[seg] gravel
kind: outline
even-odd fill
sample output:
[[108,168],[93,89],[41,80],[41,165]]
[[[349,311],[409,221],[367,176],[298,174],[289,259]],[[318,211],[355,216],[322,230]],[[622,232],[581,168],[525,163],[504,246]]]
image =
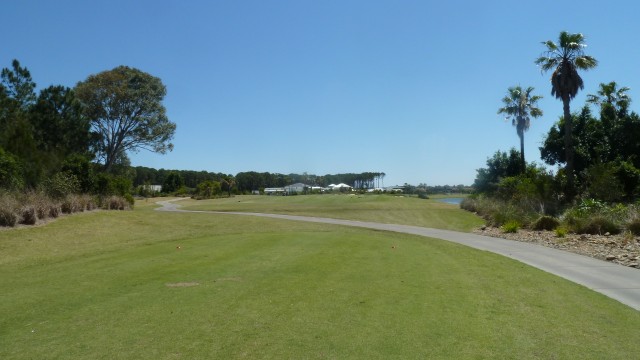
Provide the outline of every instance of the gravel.
[[617,235],[611,235],[607,233],[602,235],[576,234],[569,234],[561,238],[556,236],[555,232],[551,231],[542,231],[520,230],[516,233],[503,233],[501,229],[492,227],[484,227],[474,230],[474,233],[482,235],[502,238],[510,240],[534,243],[544,246],[571,252],[587,256],[605,261],[617,263],[628,267],[639,268],[640,250],[640,238],[629,233]]

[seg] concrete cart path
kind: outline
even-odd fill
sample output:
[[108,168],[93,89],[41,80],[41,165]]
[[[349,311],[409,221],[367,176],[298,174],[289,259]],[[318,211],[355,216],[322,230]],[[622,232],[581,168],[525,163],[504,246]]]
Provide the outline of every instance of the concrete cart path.
[[235,212],[193,211],[180,209],[180,205],[174,203],[175,200],[157,202],[164,207],[155,210],[166,211],[205,213],[262,217],[349,226],[410,234],[445,240],[465,245],[478,249],[493,252],[514,259],[569,280],[603,294],[635,309],[640,311],[640,270],[580,255],[535,244],[508,240],[467,233],[414,226],[325,218],[302,216],[257,213]]

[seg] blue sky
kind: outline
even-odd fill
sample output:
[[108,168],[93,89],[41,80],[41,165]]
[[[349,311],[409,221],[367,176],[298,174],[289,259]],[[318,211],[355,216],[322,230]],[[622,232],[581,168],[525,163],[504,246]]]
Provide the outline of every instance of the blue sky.
[[597,69],[582,74],[586,87],[573,102],[572,109],[582,107],[586,94],[597,92],[598,83],[613,81],[631,88],[632,109],[638,111],[640,84],[639,3],[634,1],[376,1],[291,0],[219,1],[38,1],[20,0],[2,4],[4,37],[0,51],[0,67],[8,67],[14,57],[29,69],[39,88],[59,83],[71,87],[88,76],[121,65],[130,65],[160,78],[169,90],[164,102],[170,120],[177,124],[173,152],[164,155],[142,152],[130,155],[132,164],[157,168],[201,170],[234,174],[241,171],[328,174],[347,172],[385,171],[385,184],[472,184],[477,171],[495,151],[520,146],[515,129],[496,113],[509,86],[533,86],[544,98],[539,104],[545,116],[534,120],[524,139],[527,161],[540,161],[539,147],[544,135],[562,113],[562,103],[550,96],[549,74],[542,74],[533,62],[544,49],[540,41],[556,39],[561,30],[586,34],[587,53],[600,60]]

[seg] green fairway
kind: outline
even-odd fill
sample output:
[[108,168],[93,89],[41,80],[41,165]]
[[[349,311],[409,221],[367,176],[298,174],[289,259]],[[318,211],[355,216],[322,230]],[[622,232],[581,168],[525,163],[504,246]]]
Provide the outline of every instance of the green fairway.
[[43,227],[0,231],[0,359],[278,359],[413,358],[630,359],[640,352],[640,335],[635,329],[640,313],[590,290],[503,257],[434,239],[347,227],[228,215],[154,212],[142,202],[134,212],[94,212],[65,217]]
[[201,210],[255,212],[324,217],[419,226],[451,230],[468,231],[483,224],[482,219],[456,206],[438,201],[443,196],[436,196],[436,199],[420,199],[416,197],[381,195],[359,195],[327,194],[323,195],[276,196],[240,196],[208,200],[183,200],[178,203],[185,209]]

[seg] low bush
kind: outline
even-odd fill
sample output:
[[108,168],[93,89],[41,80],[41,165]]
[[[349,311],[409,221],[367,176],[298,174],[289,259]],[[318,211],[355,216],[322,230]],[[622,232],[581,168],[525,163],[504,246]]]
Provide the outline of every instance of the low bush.
[[568,233],[568,230],[564,227],[560,227],[562,226],[555,228],[555,233],[556,237],[560,238],[564,238]]
[[608,233],[613,234],[617,234],[621,232],[621,226],[617,224],[610,219],[602,215],[595,215],[588,218],[581,222],[577,223],[572,230],[576,233],[581,234],[589,234],[598,235]]
[[517,233],[520,228],[520,224],[519,222],[514,220],[510,220],[500,227],[504,233]]
[[61,204],[61,209],[63,213],[70,214],[83,211],[85,209],[82,196],[76,195],[67,195],[64,199]]
[[19,205],[15,198],[7,194],[2,194],[0,197],[0,226],[8,227],[12,227],[16,225],[18,221],[18,211]]
[[52,218],[58,218],[62,210],[60,204],[52,202],[49,206],[48,209],[48,216]]
[[640,235],[640,217],[636,217],[629,220],[629,221],[626,226],[627,230],[631,232],[632,234],[636,235]]
[[532,229],[535,230],[546,230],[551,231],[556,229],[560,224],[559,220],[553,217],[544,215],[538,218],[532,225]]
[[131,208],[128,202],[124,197],[118,196],[111,196],[103,200],[103,208],[107,210],[127,210],[131,209]]
[[22,224],[29,225],[33,225],[37,223],[38,217],[36,212],[36,208],[32,205],[27,205],[22,208],[21,215],[20,223]]

